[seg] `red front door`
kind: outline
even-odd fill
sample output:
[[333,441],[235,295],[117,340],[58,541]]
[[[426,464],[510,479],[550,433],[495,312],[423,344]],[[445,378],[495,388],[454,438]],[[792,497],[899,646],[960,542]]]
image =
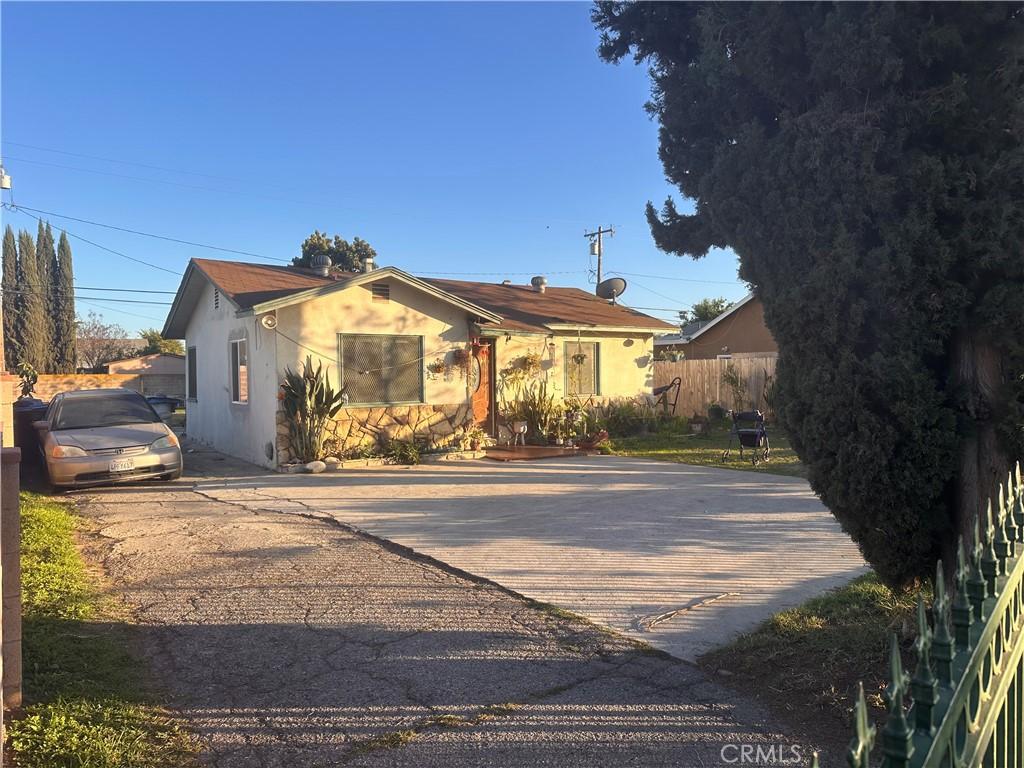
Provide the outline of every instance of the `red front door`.
[[472,395],[473,422],[492,437],[495,433],[495,418],[494,363],[494,339],[483,339],[478,346],[474,346],[474,367],[478,373],[475,377],[477,385]]

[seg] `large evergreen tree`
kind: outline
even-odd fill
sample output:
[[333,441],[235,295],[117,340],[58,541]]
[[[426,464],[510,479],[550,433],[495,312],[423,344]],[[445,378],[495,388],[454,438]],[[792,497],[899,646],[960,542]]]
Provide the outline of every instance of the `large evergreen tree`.
[[320,254],[325,254],[330,257],[333,267],[350,272],[362,270],[368,257],[373,260],[376,256],[376,252],[368,242],[356,236],[351,243],[337,234],[331,238],[317,229],[302,243],[301,250],[302,256],[293,258],[293,265],[300,267],[309,267],[314,256]]
[[49,358],[49,351],[47,347],[49,338],[49,326],[46,311],[46,295],[39,290],[41,283],[40,272],[35,250],[35,243],[30,233],[24,230],[19,232],[18,239],[19,260],[18,300],[15,306],[16,322],[15,336],[22,342],[18,362],[25,362],[31,365],[38,371],[45,371]]
[[52,363],[53,373],[75,373],[77,360],[76,343],[76,332],[77,328],[74,295],[74,278],[72,254],[70,244],[65,232],[61,232],[57,250],[57,259],[54,269],[56,274],[50,278],[53,286],[52,333],[53,352]]
[[648,205],[648,217],[657,246],[671,253],[700,257],[715,247],[733,247],[741,260],[741,277],[755,284],[780,349],[778,413],[809,473],[812,485],[885,580],[897,586],[930,573],[938,556],[950,557],[958,534],[966,531],[1024,447],[1024,52],[1024,13],[1020,4],[859,3],[839,4],[661,4],[600,2],[592,14],[602,33],[601,56],[615,62],[631,54],[650,67],[654,94],[648,108],[660,124],[660,155],[668,178],[696,207],[689,214],[668,201],[660,213]]
[[49,224],[39,220],[36,241],[36,257],[40,279],[39,291],[43,294],[46,322],[46,356],[45,367],[38,370],[48,373],[54,372],[54,344],[55,316],[59,306],[59,298],[56,285],[59,270],[52,230]]
[[20,359],[22,345],[18,330],[18,313],[20,305],[20,296],[18,292],[18,277],[19,273],[17,245],[13,229],[8,225],[4,231],[2,257],[2,288],[5,370],[11,372],[15,370]]

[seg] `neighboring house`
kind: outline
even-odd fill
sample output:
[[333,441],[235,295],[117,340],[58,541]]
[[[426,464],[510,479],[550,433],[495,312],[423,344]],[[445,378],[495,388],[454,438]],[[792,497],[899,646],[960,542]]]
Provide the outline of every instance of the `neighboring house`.
[[541,287],[419,278],[393,267],[323,276],[310,269],[193,258],[186,271],[163,330],[165,338],[184,338],[186,343],[187,427],[189,435],[229,454],[270,467],[289,460],[287,426],[279,410],[278,389],[286,368],[298,371],[308,354],[323,364],[334,387],[344,387],[348,403],[328,430],[339,451],[372,441],[421,439],[442,446],[475,425],[494,435],[501,387],[507,373],[533,361],[532,375],[557,397],[607,398],[651,393],[653,377],[653,336],[673,326],[575,288]]
[[686,359],[706,359],[740,357],[769,356],[777,355],[778,349],[774,339],[765,325],[762,302],[751,293],[730,306],[713,320],[701,323],[690,323],[683,327],[680,333],[657,336],[654,343],[658,358],[664,358],[668,352],[681,352]]
[[156,353],[112,361],[105,366],[109,374],[136,374],[175,375],[185,377],[185,359],[184,355],[164,353]]

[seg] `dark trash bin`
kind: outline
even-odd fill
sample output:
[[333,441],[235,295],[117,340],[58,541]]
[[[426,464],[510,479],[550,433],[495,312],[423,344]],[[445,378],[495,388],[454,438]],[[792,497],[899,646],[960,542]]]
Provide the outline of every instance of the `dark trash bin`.
[[36,398],[20,398],[13,404],[14,436],[15,446],[20,448],[22,464],[40,464],[39,436],[37,431],[33,426],[34,422],[45,419],[49,403],[43,401]]

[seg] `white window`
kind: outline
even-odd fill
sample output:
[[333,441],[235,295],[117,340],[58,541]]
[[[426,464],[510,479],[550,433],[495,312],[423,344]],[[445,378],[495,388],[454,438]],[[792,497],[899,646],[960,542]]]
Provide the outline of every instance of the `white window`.
[[231,341],[230,363],[231,367],[231,399],[233,403],[246,404],[248,400],[248,377],[247,344],[246,339]]
[[423,339],[419,336],[357,334],[339,334],[339,356],[342,385],[350,405],[418,403],[423,401]]

